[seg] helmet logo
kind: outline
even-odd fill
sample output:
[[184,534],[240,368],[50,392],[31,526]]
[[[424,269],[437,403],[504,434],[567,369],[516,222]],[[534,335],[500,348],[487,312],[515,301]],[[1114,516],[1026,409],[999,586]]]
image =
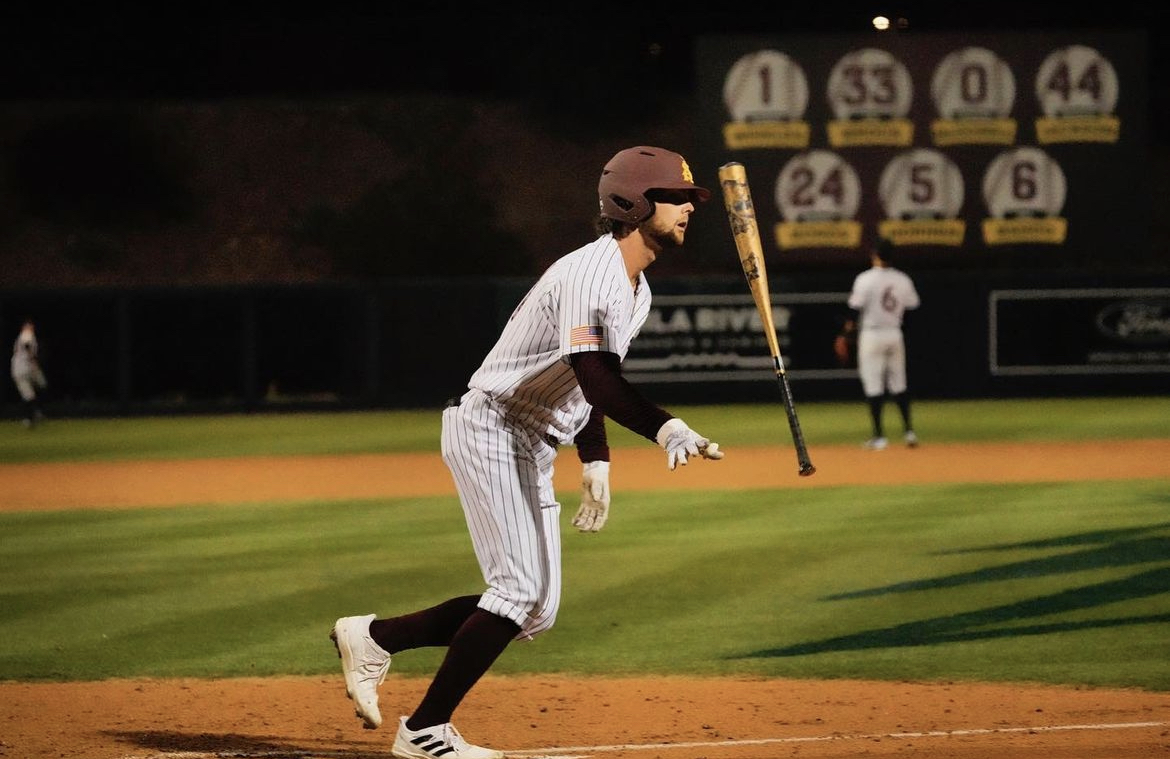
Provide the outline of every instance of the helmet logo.
[[685,159],[682,159],[682,176],[683,180],[689,183],[693,184],[694,182],[692,173],[690,168]]

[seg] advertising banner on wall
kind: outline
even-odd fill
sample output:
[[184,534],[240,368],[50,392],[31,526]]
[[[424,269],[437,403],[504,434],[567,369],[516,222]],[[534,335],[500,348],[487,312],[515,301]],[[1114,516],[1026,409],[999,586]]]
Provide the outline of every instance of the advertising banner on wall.
[[[648,319],[631,346],[623,365],[623,375],[632,382],[655,383],[693,383],[739,381],[766,381],[774,376],[774,367],[760,315],[750,293],[738,294],[655,295]],[[856,377],[856,367],[839,365],[832,351],[832,334],[849,311],[846,305],[847,292],[773,295],[772,316],[786,372],[794,379],[836,379]]]
[[1081,375],[1116,374],[1170,373],[1170,288],[1141,288],[1103,289],[994,290],[989,295],[989,321],[990,371],[994,376],[1068,374]]

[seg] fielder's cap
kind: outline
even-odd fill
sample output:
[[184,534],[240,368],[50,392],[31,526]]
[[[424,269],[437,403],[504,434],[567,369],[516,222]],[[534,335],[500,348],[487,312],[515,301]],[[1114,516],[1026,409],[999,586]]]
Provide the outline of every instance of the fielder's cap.
[[623,150],[614,155],[603,169],[599,184],[601,215],[628,223],[639,223],[653,213],[653,205],[646,197],[646,193],[654,189],[687,191],[699,202],[705,202],[711,198],[710,191],[695,184],[690,167],[682,156],[672,151],[652,146],[638,146]]
[[891,262],[895,253],[894,243],[889,238],[881,237],[877,241],[873,247],[873,251],[882,261]]

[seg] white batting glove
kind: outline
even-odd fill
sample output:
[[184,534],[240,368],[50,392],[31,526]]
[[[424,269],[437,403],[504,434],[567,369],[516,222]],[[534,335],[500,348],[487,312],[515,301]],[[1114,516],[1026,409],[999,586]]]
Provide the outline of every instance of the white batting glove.
[[582,469],[582,496],[580,508],[571,522],[580,532],[597,532],[603,527],[607,519],[610,500],[609,471],[610,461],[593,461],[584,463]]
[[681,419],[673,418],[661,427],[656,436],[657,443],[667,452],[667,467],[674,471],[677,465],[686,465],[690,456],[700,456],[704,458],[716,460],[723,458],[723,453],[717,444],[710,441],[689,428]]

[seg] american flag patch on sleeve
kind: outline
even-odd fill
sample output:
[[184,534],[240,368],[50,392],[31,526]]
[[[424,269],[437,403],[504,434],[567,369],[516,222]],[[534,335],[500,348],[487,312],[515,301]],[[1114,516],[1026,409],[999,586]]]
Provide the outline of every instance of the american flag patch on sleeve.
[[577,326],[570,329],[570,346],[596,345],[600,345],[602,341],[603,330],[603,326]]

